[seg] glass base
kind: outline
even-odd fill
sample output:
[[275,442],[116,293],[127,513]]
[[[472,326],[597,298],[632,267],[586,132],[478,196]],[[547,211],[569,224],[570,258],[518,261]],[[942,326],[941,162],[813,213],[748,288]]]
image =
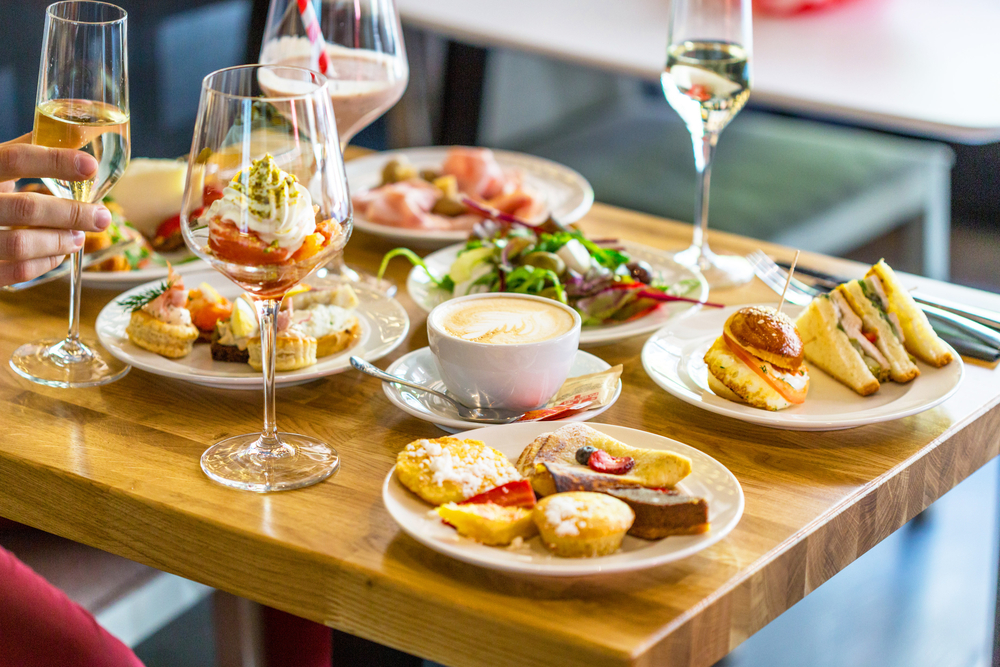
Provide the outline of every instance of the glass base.
[[331,278],[341,280],[345,282],[362,284],[392,297],[397,293],[397,285],[388,279],[381,279],[363,269],[352,267],[341,261],[334,261],[319,269],[316,275],[321,278]]
[[132,368],[112,356],[93,341],[86,341],[65,339],[61,340],[47,339],[25,344],[16,349],[10,361],[11,368],[24,378],[43,385],[64,388],[78,388],[98,386],[119,380]]
[[278,442],[276,446],[261,446],[262,435],[258,433],[234,436],[219,442],[204,452],[201,458],[201,468],[212,480],[229,487],[262,493],[300,488],[313,485],[326,479],[339,470],[340,460],[336,450],[320,440],[303,435],[288,433],[277,433]]
[[723,289],[741,286],[751,281],[754,276],[753,268],[744,257],[735,255],[717,255],[707,247],[700,248],[696,246],[692,246],[685,250],[677,253],[672,258],[677,262],[685,266],[696,268],[703,274],[711,289]]

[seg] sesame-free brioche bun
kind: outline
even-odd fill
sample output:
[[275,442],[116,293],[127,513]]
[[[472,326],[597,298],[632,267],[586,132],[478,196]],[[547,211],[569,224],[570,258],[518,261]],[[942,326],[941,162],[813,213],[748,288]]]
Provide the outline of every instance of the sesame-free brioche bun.
[[725,324],[724,331],[731,339],[752,354],[780,368],[795,371],[802,365],[804,357],[803,344],[792,320],[784,314],[767,307],[757,306],[749,306],[741,309],[731,315]]

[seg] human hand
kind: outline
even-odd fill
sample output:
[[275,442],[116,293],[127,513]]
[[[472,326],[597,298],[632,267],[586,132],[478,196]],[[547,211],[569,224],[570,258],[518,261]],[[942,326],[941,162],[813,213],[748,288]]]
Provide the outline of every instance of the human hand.
[[104,206],[79,202],[36,193],[14,192],[14,182],[20,178],[50,178],[74,181],[91,178],[97,173],[98,161],[82,151],[31,146],[29,134],[0,145],[0,286],[28,280],[44,273],[59,265],[67,254],[83,247],[86,231],[103,231],[111,223],[111,214]]

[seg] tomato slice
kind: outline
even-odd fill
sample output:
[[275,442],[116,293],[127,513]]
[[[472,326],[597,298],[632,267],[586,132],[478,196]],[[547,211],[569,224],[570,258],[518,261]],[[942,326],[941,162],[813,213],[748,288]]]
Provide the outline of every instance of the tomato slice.
[[863,332],[863,335],[873,344],[877,343],[878,333],[875,331],[870,331],[868,332]]
[[784,398],[792,404],[804,404],[808,389],[808,385],[798,390],[792,387],[786,382],[764,371],[754,358],[725,333],[723,333],[724,341],[738,358]]

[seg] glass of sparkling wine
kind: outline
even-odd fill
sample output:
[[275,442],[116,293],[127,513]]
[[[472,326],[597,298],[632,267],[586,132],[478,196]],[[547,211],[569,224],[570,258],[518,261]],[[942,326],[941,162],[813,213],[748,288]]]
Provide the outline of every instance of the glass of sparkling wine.
[[695,202],[695,222],[692,246],[674,256],[679,263],[700,269],[711,287],[722,288],[744,284],[753,277],[752,268],[743,257],[716,254],[709,249],[707,235],[711,167],[719,134],[747,102],[751,88],[751,53],[752,47],[751,0],[674,0],[668,38],[668,54],[661,82],[667,100],[684,121],[692,137],[696,170],[699,176]]
[[[337,121],[337,127],[342,151],[353,137],[393,106],[401,97],[407,85],[409,72],[398,13],[394,0],[271,0],[259,62],[263,64],[278,64],[305,67],[318,71],[324,68]],[[391,295],[396,291],[395,285],[356,268],[348,267],[339,256],[326,268],[328,273],[352,282],[362,282]],[[287,83],[274,80],[265,84],[280,91],[289,87]],[[310,21],[317,28],[311,39],[307,26]]]
[[[84,181],[42,180],[55,196],[90,203],[101,201],[126,169],[130,156],[126,15],[123,9],[108,3],[71,0],[50,5],[46,13],[32,141],[36,145],[84,150],[96,158],[100,168],[93,179]],[[61,387],[84,387],[100,385],[120,379],[131,369],[94,343],[81,341],[79,331],[82,259],[83,248],[71,256],[71,275],[69,328],[64,340],[40,340],[20,346],[10,361],[11,367],[25,378],[45,385]]]
[[[264,390],[264,415],[262,431],[227,438],[207,449],[201,457],[201,468],[212,479],[230,487],[259,492],[300,488],[324,480],[339,468],[338,452],[324,441],[305,435],[277,431],[275,415],[275,369],[277,349],[290,356],[315,354],[315,340],[297,334],[293,326],[282,331],[281,321],[289,311],[278,311],[285,293],[343,251],[352,229],[352,210],[327,80],[309,69],[278,66],[247,65],[217,71],[204,78],[190,155],[180,218],[183,238],[192,251],[255,298],[260,327],[260,360]],[[275,78],[291,82],[297,93],[273,95],[260,83]],[[222,197],[205,207],[205,190],[222,192]]]

